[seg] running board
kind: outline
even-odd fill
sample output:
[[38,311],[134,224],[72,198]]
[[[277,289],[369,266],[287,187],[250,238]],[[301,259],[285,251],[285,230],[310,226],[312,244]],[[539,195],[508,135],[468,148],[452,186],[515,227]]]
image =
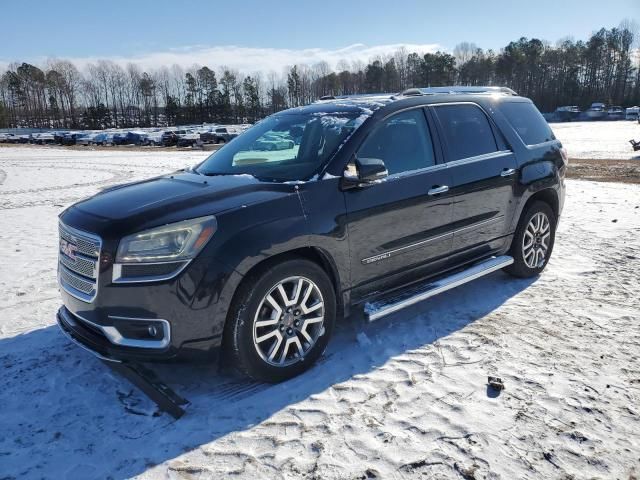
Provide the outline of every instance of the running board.
[[365,317],[368,322],[372,322],[390,314],[466,283],[476,279],[512,264],[515,260],[510,256],[500,256],[498,257],[492,257],[486,260],[476,263],[464,270],[438,280],[419,285],[403,291],[392,297],[370,303],[366,303],[364,307]]

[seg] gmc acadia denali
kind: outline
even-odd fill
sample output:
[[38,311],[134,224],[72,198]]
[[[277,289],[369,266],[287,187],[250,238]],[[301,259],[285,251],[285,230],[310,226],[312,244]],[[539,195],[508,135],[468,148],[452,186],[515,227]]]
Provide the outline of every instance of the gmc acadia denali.
[[553,250],[555,229],[564,203],[567,155],[532,102],[503,87],[443,87],[409,90],[397,95],[325,97],[314,104],[277,113],[263,120],[193,168],[139,182],[109,188],[64,210],[59,219],[60,242],[58,276],[63,303],[56,317],[65,335],[106,361],[155,361],[221,352],[228,363],[253,378],[272,382],[287,379],[309,368],[325,350],[337,320],[358,309],[371,321],[498,269],[519,277],[537,276],[545,267]]

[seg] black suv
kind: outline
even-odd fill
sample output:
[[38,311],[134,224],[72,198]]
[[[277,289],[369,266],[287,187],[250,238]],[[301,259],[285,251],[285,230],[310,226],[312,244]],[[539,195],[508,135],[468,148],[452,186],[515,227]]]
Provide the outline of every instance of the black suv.
[[193,353],[223,352],[229,363],[257,380],[278,381],[299,374],[315,362],[327,346],[337,319],[359,310],[371,321],[500,268],[520,278],[538,275],[545,267],[553,250],[555,229],[564,203],[566,153],[533,103],[505,88],[413,89],[402,94],[330,98],[268,117],[191,169],[109,189],[69,207],[60,216],[59,281],[64,304],[56,317],[65,334],[105,360],[117,361],[165,360]]

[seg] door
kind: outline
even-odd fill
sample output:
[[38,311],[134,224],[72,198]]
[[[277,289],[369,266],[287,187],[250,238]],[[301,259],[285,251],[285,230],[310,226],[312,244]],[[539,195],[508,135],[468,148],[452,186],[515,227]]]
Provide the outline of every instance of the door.
[[513,152],[507,148],[500,134],[491,123],[484,111],[478,105],[471,103],[462,103],[436,106],[432,108],[437,120],[446,162],[452,175],[452,187],[449,191],[454,195],[453,220],[455,228],[453,240],[452,253],[467,250],[491,250],[498,249],[504,244],[511,220],[515,183],[517,179],[517,163]]
[[417,275],[416,269],[424,268],[431,260],[448,255],[451,245],[452,200],[448,188],[451,183],[448,168],[439,161],[441,153],[431,134],[423,108],[416,108],[394,114],[381,122],[367,137],[357,152],[358,158],[378,158],[384,161],[389,174],[383,181],[345,191],[353,291],[351,296],[355,299],[376,290],[383,290]]

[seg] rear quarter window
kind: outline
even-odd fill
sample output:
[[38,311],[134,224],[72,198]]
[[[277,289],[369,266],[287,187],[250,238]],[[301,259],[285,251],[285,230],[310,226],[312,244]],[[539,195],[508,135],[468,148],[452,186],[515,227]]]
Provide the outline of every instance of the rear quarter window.
[[504,102],[499,108],[514,128],[519,136],[526,145],[535,145],[556,139],[550,127],[542,115],[532,103],[516,102]]

